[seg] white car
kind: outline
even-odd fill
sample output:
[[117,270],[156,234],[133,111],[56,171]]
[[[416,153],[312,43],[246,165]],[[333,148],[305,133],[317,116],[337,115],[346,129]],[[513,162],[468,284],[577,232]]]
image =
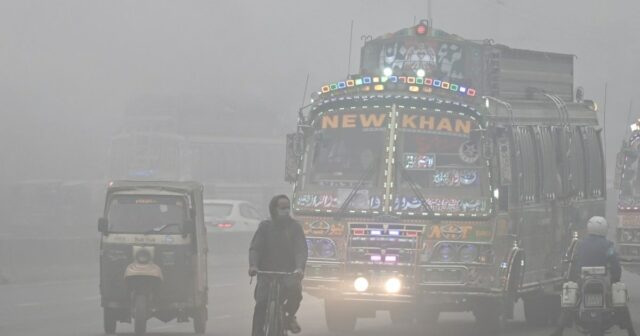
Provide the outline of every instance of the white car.
[[209,233],[236,232],[255,232],[259,224],[264,218],[252,203],[240,200],[232,200],[210,199],[204,201],[204,210],[205,224]]

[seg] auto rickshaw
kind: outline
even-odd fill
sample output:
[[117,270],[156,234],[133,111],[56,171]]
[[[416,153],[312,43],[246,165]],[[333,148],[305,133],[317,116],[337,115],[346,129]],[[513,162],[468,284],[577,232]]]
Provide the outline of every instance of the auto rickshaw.
[[135,334],[145,334],[148,319],[156,318],[166,323],[175,319],[179,322],[188,322],[191,318],[196,334],[204,333],[206,328],[208,291],[207,282],[207,243],[203,212],[202,184],[194,182],[115,181],[110,183],[107,192],[103,217],[98,220],[98,229],[101,233],[100,254],[100,284],[101,302],[104,312],[104,329],[107,334],[115,334],[117,322],[133,323]]

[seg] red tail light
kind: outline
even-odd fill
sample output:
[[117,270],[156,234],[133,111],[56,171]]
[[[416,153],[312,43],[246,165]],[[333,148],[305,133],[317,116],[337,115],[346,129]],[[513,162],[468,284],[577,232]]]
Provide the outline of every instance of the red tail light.
[[216,224],[216,227],[220,229],[227,229],[232,228],[234,224],[232,223],[228,223],[229,222],[225,223],[220,223]]

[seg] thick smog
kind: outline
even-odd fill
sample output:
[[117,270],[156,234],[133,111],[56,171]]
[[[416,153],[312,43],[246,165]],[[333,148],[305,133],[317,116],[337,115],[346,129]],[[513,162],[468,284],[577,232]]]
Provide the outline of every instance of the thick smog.
[[0,324],[0,335],[250,335],[254,336],[323,335],[490,336],[635,335],[640,318],[640,91],[635,83],[640,72],[638,4],[589,0],[519,2],[503,0],[302,2],[298,1],[6,1],[0,2]]

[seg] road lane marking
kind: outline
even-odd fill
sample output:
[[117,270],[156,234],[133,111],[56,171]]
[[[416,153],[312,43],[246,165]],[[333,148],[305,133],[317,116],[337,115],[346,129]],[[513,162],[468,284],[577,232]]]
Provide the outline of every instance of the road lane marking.
[[236,286],[236,284],[235,284],[215,284],[210,287],[214,288],[231,287]]
[[80,301],[92,301],[96,300],[100,298],[100,295],[93,295],[95,296],[90,296],[82,298]]
[[36,306],[40,306],[43,304],[40,302],[32,302],[30,303],[22,303],[17,305],[20,307],[29,307]]

